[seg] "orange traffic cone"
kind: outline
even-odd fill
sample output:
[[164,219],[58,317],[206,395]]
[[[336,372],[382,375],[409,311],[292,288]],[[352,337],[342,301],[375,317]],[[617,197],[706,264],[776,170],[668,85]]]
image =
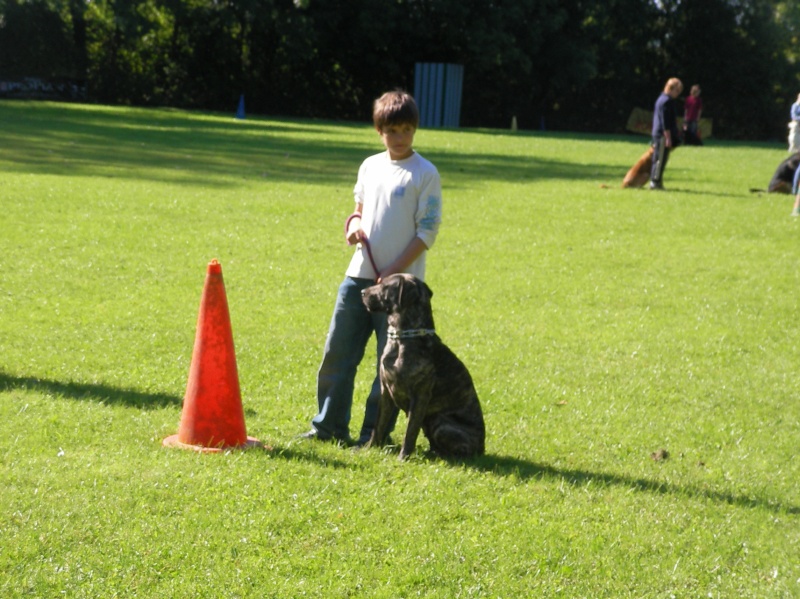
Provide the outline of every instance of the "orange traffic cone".
[[246,434],[230,320],[221,267],[216,259],[209,263],[199,311],[195,341],[179,431],[163,441],[163,446],[186,448],[205,452],[220,451],[225,449],[261,446],[260,442]]

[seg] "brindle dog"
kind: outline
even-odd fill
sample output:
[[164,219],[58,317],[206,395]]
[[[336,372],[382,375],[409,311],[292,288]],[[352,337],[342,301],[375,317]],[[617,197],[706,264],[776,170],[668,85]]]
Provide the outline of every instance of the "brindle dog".
[[369,311],[388,313],[388,339],[381,359],[380,378],[382,391],[377,424],[366,447],[385,445],[394,405],[404,411],[409,419],[399,458],[404,459],[413,453],[421,429],[430,442],[431,450],[438,456],[460,458],[482,455],[485,450],[485,428],[482,411],[472,379],[466,367],[440,339],[435,332],[430,300],[433,293],[424,282],[408,274],[397,274],[386,277],[379,284],[363,290],[363,302]]

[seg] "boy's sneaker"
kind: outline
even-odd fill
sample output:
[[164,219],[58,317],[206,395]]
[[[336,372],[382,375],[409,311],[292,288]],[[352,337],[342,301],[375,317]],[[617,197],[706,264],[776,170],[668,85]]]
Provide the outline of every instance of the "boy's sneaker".
[[800,208],[794,208],[791,214],[792,217],[800,217]]
[[651,182],[649,186],[650,191],[651,190],[664,190],[663,184],[659,182],[658,183],[654,182]]

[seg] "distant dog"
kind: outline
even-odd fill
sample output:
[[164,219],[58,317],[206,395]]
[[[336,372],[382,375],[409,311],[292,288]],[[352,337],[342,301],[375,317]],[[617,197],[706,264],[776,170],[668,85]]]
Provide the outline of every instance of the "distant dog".
[[649,181],[652,167],[652,159],[654,151],[652,145],[639,159],[631,168],[626,175],[622,184],[622,188],[627,188],[632,187],[637,188],[641,188]]
[[791,194],[793,181],[796,171],[800,166],[800,151],[791,155],[779,164],[769,183],[767,191],[770,193],[778,193]]
[[409,419],[399,458],[403,460],[413,453],[421,429],[430,442],[431,451],[440,456],[461,458],[482,455],[485,450],[485,427],[481,408],[472,379],[466,367],[440,339],[435,332],[430,300],[433,293],[424,282],[408,274],[396,274],[383,279],[381,283],[363,290],[363,301],[369,312],[386,312],[388,316],[388,338],[381,360],[380,369],[381,395],[377,424],[366,447],[385,445],[394,406],[404,411]]

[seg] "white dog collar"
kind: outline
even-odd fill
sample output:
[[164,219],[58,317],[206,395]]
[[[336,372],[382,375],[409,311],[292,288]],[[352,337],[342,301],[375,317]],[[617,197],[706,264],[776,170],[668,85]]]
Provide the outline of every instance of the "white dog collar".
[[390,339],[401,339],[422,337],[435,335],[435,329],[412,329],[400,331],[390,326],[387,330],[387,337]]

